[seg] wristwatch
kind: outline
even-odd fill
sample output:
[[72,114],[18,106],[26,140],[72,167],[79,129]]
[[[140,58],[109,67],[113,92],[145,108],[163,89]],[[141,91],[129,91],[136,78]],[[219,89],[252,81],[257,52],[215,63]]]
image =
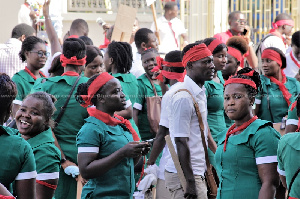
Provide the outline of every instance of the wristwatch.
[[66,158],[62,158],[60,161],[60,164],[62,164],[66,161],[68,160]]

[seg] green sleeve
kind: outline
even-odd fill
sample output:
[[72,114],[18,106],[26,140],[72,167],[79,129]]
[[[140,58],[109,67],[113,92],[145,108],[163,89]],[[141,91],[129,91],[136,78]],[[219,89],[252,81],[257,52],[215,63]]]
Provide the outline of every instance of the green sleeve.
[[25,94],[24,87],[22,85],[20,80],[18,79],[22,78],[17,74],[15,74],[12,78],[12,82],[13,80],[16,85],[17,89],[17,95],[15,99],[16,100],[23,101],[24,97],[25,99]]
[[146,91],[144,83],[142,81],[138,80],[138,95],[136,99],[136,102],[134,103],[137,103],[141,105],[142,106],[143,106],[145,101]]
[[291,105],[288,110],[288,120],[295,119],[293,120],[298,120],[297,113],[297,107],[295,107],[291,112],[290,108],[291,110]]
[[99,126],[97,126],[91,123],[87,123],[83,125],[79,132],[77,136],[77,147],[99,147],[103,139],[103,135],[99,129]]
[[59,151],[54,145],[55,144],[45,144],[41,146],[36,150],[35,151],[35,157],[37,173],[50,173],[59,172],[60,166],[60,159],[61,159]]
[[283,171],[285,171],[284,165],[283,163],[282,154],[283,150],[286,145],[286,143],[284,137],[284,135],[280,140],[278,144],[277,156],[278,164],[278,168]]
[[21,167],[20,173],[25,173],[29,172],[36,171],[36,167],[34,155],[30,145],[24,139],[24,141],[21,146],[20,151],[23,151],[23,153],[21,153],[21,157],[23,160],[22,169]]
[[[274,162],[274,158],[274,156],[276,160],[277,152],[278,142],[280,138],[280,135],[276,130],[269,126],[268,126],[261,128],[255,133],[254,138],[254,142],[252,146],[253,146],[255,153],[255,157],[257,161],[259,157],[260,158],[272,157]],[[263,162],[266,161],[268,160],[263,160]],[[276,163],[277,161],[277,160],[275,161]]]

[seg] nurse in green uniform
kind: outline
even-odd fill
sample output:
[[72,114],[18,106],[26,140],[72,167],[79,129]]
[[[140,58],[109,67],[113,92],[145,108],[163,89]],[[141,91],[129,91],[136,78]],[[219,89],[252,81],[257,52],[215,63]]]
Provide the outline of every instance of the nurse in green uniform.
[[[55,199],[76,199],[77,183],[76,179],[79,173],[79,170],[77,166],[77,158],[76,135],[84,123],[84,119],[88,117],[87,111],[76,102],[74,94],[79,84],[82,83],[87,82],[88,78],[86,77],[81,77],[78,82],[59,123],[53,130],[58,143],[55,144],[61,149],[61,167],[59,175],[59,182],[55,194]],[[84,67],[86,55],[86,46],[82,40],[75,38],[69,38],[64,41],[63,49],[63,53],[61,56],[61,62],[65,72],[60,76],[48,78],[45,82],[42,80],[37,81],[33,87],[32,92],[39,91],[43,91],[53,95],[57,98],[57,102],[55,104],[56,111],[52,118],[55,120],[60,112],[61,108],[64,104],[70,91]]]
[[213,62],[215,66],[215,71],[213,79],[209,81],[205,81],[204,85],[206,89],[207,103],[207,108],[208,112],[207,121],[213,138],[216,142],[217,134],[222,131],[226,128],[224,113],[223,100],[224,80],[222,76],[222,71],[225,67],[227,62],[227,46],[218,39],[214,38],[207,38],[202,41],[207,45],[209,50],[213,53]]
[[[297,124],[297,129],[295,130],[296,132],[285,135],[280,139],[278,146],[277,156],[278,162],[278,169],[277,169],[280,176],[281,181],[288,191],[291,185],[291,189],[289,193],[289,196],[295,198],[300,198],[300,173],[298,173],[292,185],[291,184],[292,179],[295,174],[300,167],[300,159],[298,158],[300,155],[300,135],[299,131],[300,123],[299,126]],[[298,108],[293,110],[300,110],[300,99],[299,97],[295,103],[295,106]],[[300,111],[296,111],[297,119],[300,117]]]
[[261,119],[270,121],[273,123],[277,123],[281,122],[283,117],[285,117],[288,113],[288,108],[295,99],[300,92],[300,85],[298,81],[294,78],[286,77],[283,71],[284,68],[286,68],[286,59],[284,54],[278,49],[274,47],[269,47],[263,51],[262,56],[262,67],[265,75],[261,75],[262,88],[255,100],[256,106],[255,112],[257,116]]
[[[207,120],[209,127],[210,131],[215,142],[217,142],[217,137],[218,133],[222,132],[226,127],[223,102],[224,80],[222,75],[222,71],[225,67],[227,62],[227,46],[218,39],[214,38],[207,38],[202,41],[206,44],[213,55],[213,62],[215,66],[215,71],[213,79],[209,81],[205,81],[204,85],[206,89],[207,103],[207,112],[208,110]],[[208,152],[210,163],[215,167],[214,155],[212,151],[208,148]]]
[[156,49],[152,48],[145,50],[142,54],[142,64],[144,68],[146,73],[142,75],[138,78],[138,84],[139,86],[138,91],[138,95],[135,103],[134,104],[133,117],[139,129],[142,141],[143,140],[153,139],[156,135],[150,132],[150,127],[149,122],[147,116],[147,106],[146,97],[152,97],[155,95],[153,89],[153,87],[150,82],[149,78],[150,78],[154,85],[158,96],[162,96],[162,91],[157,79],[152,79],[154,73],[150,71],[157,65],[156,57],[158,56],[157,51]]
[[280,134],[272,128],[272,123],[263,120],[257,119],[257,116],[253,116],[252,108],[260,83],[259,74],[250,68],[245,68],[238,71],[237,75],[225,81],[224,100],[224,105],[225,111],[229,118],[235,122],[231,127],[218,135],[218,146],[215,154],[216,168],[220,180],[217,198],[222,199],[242,198],[249,199],[274,199],[276,187],[279,185],[279,177],[277,173],[277,148]]
[[119,81],[105,71],[103,74],[93,76],[87,83],[80,84],[77,90],[76,99],[82,106],[86,107],[94,105],[94,107],[87,108],[90,116],[84,125],[80,130],[77,137],[78,155],[78,163],[82,177],[89,180],[83,188],[81,198],[84,199],[90,198],[115,199],[127,199],[132,198],[135,185],[134,174],[134,166],[141,156],[146,154],[150,148],[148,143],[138,142],[140,140],[138,135],[132,127],[129,121],[114,113],[124,110],[126,106],[125,96]]
[[53,197],[56,188],[58,183],[59,175],[60,160],[61,158],[59,149],[55,146],[50,125],[54,122],[51,121],[51,117],[55,110],[54,102],[55,98],[44,92],[35,92],[37,93],[30,94],[24,99],[20,108],[16,114],[16,123],[19,131],[24,139],[30,144],[34,154],[36,165],[37,174],[36,183],[36,194],[37,198],[50,199]]
[[18,72],[11,78],[17,85],[18,94],[16,98],[13,102],[14,106],[13,107],[13,117],[21,104],[23,99],[29,94],[37,78],[46,77],[39,69],[43,68],[50,53],[46,51],[46,47],[44,41],[39,38],[34,36],[30,36],[25,39],[22,43],[22,47],[19,55],[22,61],[27,63],[25,69]]
[[2,73],[0,76],[0,144],[0,158],[1,162],[0,173],[0,183],[4,185],[8,190],[11,190],[11,183],[15,182],[14,196],[18,196],[18,198],[27,199],[31,199],[36,197],[35,193],[36,169],[34,157],[32,150],[29,144],[22,138],[18,135],[16,130],[2,125],[6,122],[10,115],[12,106],[12,102],[17,94],[17,89],[15,84],[8,75]]
[[291,132],[295,132],[298,128],[299,118],[297,114],[298,109],[297,106],[297,101],[299,100],[299,96],[298,94],[297,100],[291,104],[288,110],[288,115],[286,123],[286,127],[285,132],[286,134]]
[[86,56],[87,56],[86,60],[86,64],[84,72],[84,76],[88,77],[89,78],[96,74],[101,74],[99,73],[105,72],[105,67],[103,63],[103,56],[99,48],[95,46],[91,45],[87,45],[86,48]]
[[126,97],[126,109],[117,113],[119,115],[129,120],[135,130],[139,135],[139,131],[132,117],[133,111],[132,106],[136,101],[138,94],[138,84],[137,80],[135,76],[129,72],[132,67],[132,52],[131,45],[125,42],[118,42],[112,41],[108,46],[104,56],[104,61],[105,67],[107,72],[111,73],[113,77],[117,78],[120,82],[123,91]]

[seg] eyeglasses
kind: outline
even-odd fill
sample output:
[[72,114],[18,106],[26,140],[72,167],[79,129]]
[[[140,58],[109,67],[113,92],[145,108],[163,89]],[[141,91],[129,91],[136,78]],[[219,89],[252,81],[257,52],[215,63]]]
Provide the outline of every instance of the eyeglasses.
[[241,20],[239,19],[235,21],[240,24],[242,23],[246,25],[247,23],[247,21],[245,20]]
[[32,53],[37,53],[39,57],[43,57],[44,54],[47,58],[50,54],[49,52],[38,51],[36,52],[34,51],[29,51]]

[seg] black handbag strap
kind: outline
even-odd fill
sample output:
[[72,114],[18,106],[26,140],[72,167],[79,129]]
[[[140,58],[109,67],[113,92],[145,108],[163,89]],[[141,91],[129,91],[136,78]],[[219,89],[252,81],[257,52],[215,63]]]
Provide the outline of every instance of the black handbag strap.
[[76,86],[81,77],[81,75],[79,75],[76,80],[72,87],[72,88],[69,93],[68,97],[65,102],[64,104],[61,108],[61,110],[57,117],[56,116],[55,123],[55,127],[57,127],[65,111],[69,101]]
[[289,185],[288,192],[288,196],[289,196],[292,185],[293,184],[295,179],[299,173],[300,171],[300,166],[293,176]]

